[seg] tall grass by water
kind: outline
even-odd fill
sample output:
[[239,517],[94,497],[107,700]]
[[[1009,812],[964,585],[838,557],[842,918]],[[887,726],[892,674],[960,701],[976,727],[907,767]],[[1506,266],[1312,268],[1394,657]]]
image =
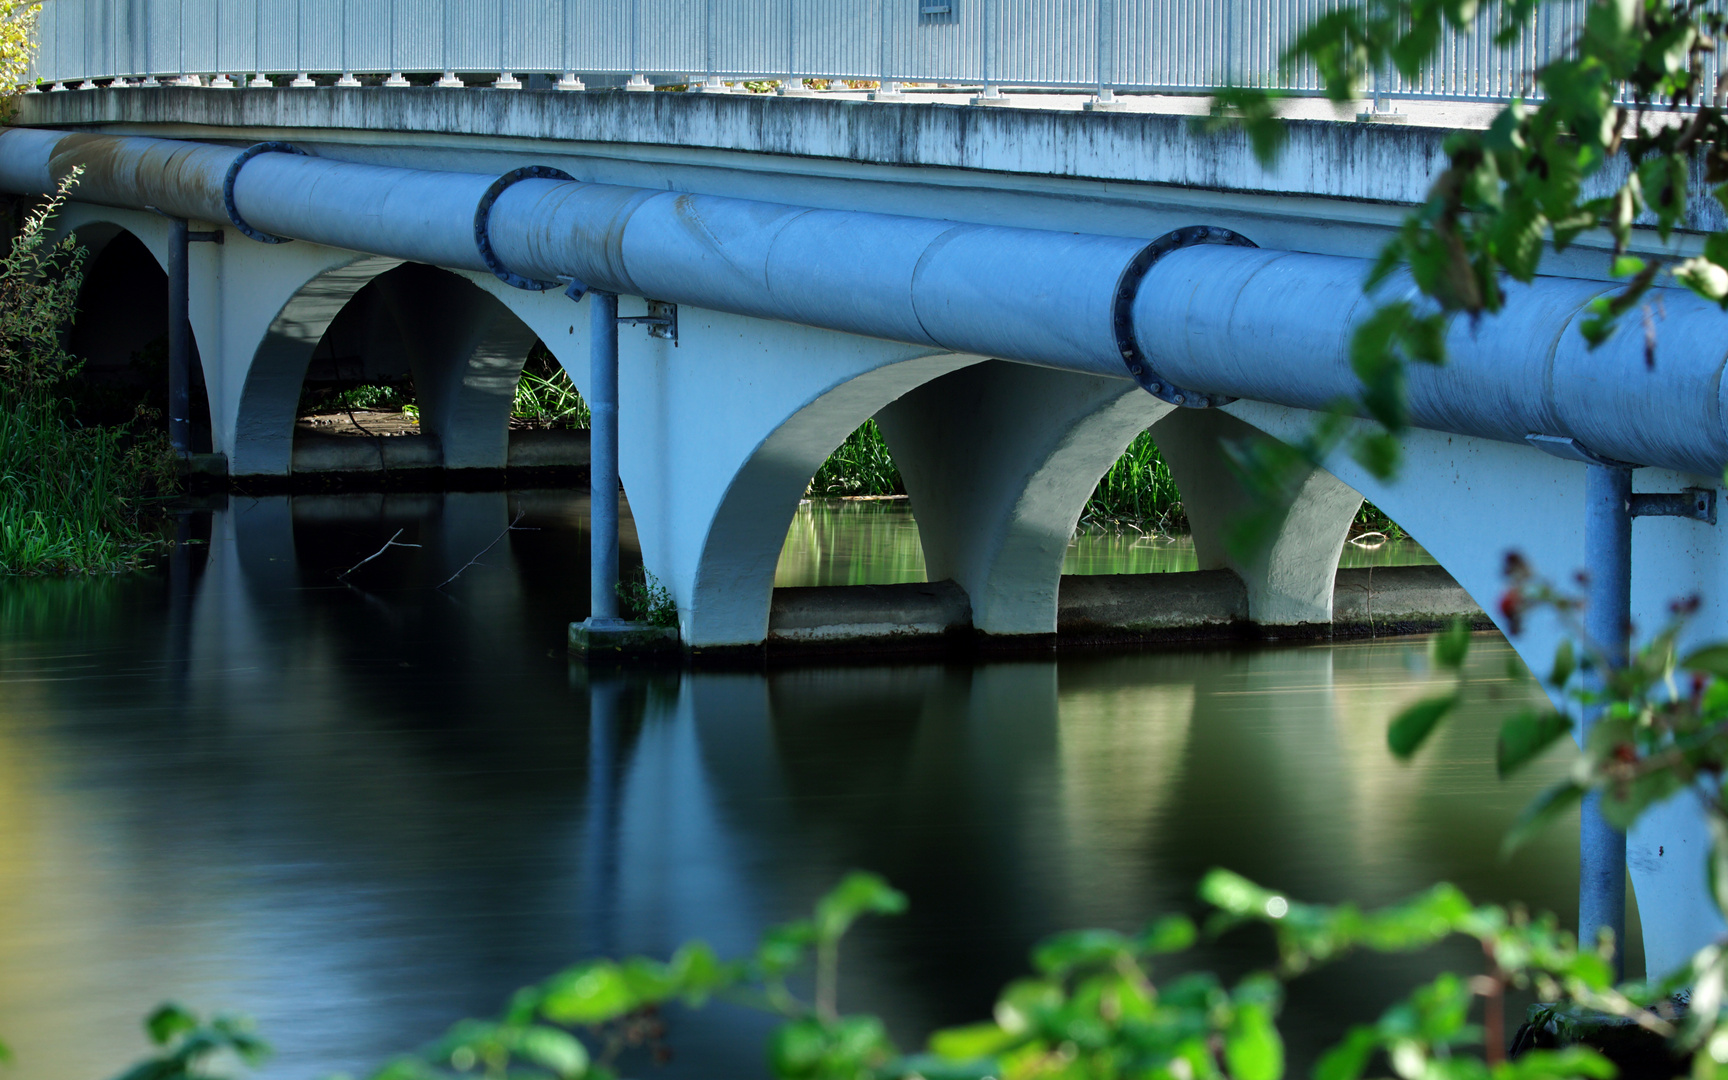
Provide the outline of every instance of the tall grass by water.
[[138,566],[163,541],[145,520],[143,509],[150,491],[174,484],[174,465],[165,438],[148,424],[154,418],[141,409],[129,424],[110,427],[81,425],[65,395],[65,384],[82,366],[64,346],[83,278],[84,252],[69,238],[53,246],[47,243],[47,224],[64,201],[74,173],[51,200],[28,215],[0,266],[0,574],[111,572]]
[[545,346],[537,341],[530,352],[517,385],[511,415],[512,427],[572,428],[585,429],[591,426],[590,410],[566,372]]
[[812,497],[883,496],[906,494],[902,479],[889,453],[886,441],[872,418],[864,422],[830,455],[811,480],[806,493]]

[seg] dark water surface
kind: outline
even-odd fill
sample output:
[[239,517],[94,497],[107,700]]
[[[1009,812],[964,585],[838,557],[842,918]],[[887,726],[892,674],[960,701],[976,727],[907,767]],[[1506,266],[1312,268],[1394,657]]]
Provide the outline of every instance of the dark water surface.
[[[586,610],[585,498],[528,493],[236,500],[206,523],[212,542],[175,573],[128,581],[15,581],[0,585],[0,1034],[15,1048],[20,1079],[109,1077],[144,1050],[136,1021],[162,998],[252,1014],[279,1051],[265,1076],[303,1078],[367,1069],[569,961],[605,952],[665,953],[695,935],[736,954],[766,925],[795,916],[850,867],[878,869],[912,896],[909,914],[868,925],[847,945],[842,1005],[882,1013],[904,1044],[934,1026],[979,1019],[1037,939],[1077,925],[1135,928],[1157,913],[1194,909],[1193,885],[1207,868],[1222,864],[1308,899],[1384,902],[1446,878],[1480,897],[1571,911],[1577,882],[1573,832],[1557,829],[1507,865],[1494,852],[1522,802],[1565,767],[1564,753],[1508,785],[1493,778],[1491,737],[1497,718],[1538,692],[1497,636],[1477,637],[1467,709],[1417,764],[1398,766],[1383,749],[1387,715],[1435,686],[1421,641],[1067,657],[1055,662],[812,668],[590,680],[563,657],[564,624]],[[1440,963],[1475,964],[1462,946],[1439,957],[1356,960],[1296,983],[1284,1021],[1299,1068],[1349,1022],[1366,1018]],[[663,1077],[759,1077],[764,1022],[725,1009],[672,1017],[673,1062]],[[1190,962],[1240,973],[1271,958],[1265,941],[1247,932],[1203,946]],[[520,526],[444,589],[436,589],[522,511]],[[400,543],[343,582],[336,577],[401,529]]]
[[[777,567],[777,586],[886,584],[927,580],[917,524],[909,501],[903,498],[804,500],[795,515]],[[1092,575],[1194,571],[1200,569],[1193,541],[1186,533],[1086,527],[1071,540],[1062,573]],[[1370,533],[1345,543],[1340,565],[1346,568],[1431,564],[1435,561],[1413,539]]]

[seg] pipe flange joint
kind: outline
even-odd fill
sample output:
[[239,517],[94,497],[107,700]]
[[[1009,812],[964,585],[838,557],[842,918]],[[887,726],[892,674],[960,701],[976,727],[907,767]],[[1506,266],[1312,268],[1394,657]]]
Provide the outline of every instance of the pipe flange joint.
[[1140,287],[1151,268],[1168,253],[1183,248],[1204,244],[1257,247],[1252,241],[1228,229],[1212,226],[1190,226],[1166,233],[1141,250],[1123,272],[1116,291],[1114,310],[1114,326],[1117,344],[1129,373],[1141,387],[1159,399],[1181,407],[1202,408],[1222,406],[1237,399],[1226,395],[1212,395],[1180,387],[1158,374],[1140,348],[1134,332],[1132,309]]
[[493,205],[503,192],[517,182],[528,179],[548,179],[574,182],[574,178],[562,170],[545,166],[527,166],[503,174],[494,181],[480,199],[475,213],[473,226],[476,246],[484,264],[497,278],[513,287],[529,291],[544,291],[558,286],[559,282],[541,281],[519,275],[505,267],[495,254],[489,235],[489,218]]
[[254,144],[243,151],[231,162],[223,180],[223,200],[225,209],[230,221],[242,234],[255,241],[268,244],[278,244],[288,242],[292,239],[258,231],[244,220],[237,209],[234,192],[236,181],[243,166],[254,157],[267,153],[284,153],[303,156],[308,156],[305,151],[287,142],[272,141]]

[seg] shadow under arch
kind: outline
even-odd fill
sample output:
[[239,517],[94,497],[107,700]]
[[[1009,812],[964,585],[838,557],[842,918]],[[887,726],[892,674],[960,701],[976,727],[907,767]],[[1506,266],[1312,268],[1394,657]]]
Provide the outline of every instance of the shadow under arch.
[[748,454],[722,493],[702,544],[682,615],[686,639],[700,647],[708,642],[761,642],[766,636],[775,570],[798,505],[813,475],[830,454],[862,423],[905,394],[956,369],[979,363],[979,357],[939,353],[889,361],[840,381],[816,393],[774,426]]
[[285,474],[291,471],[293,436],[300,397],[315,355],[327,352],[340,373],[345,363],[359,381],[396,371],[411,372],[419,399],[422,432],[436,438],[445,468],[503,468],[507,464],[509,411],[521,369],[536,338],[533,332],[504,304],[462,276],[437,268],[379,256],[358,256],[350,262],[318,272],[298,286],[274,316],[248,367],[236,412],[233,459],[235,474]]
[[[82,222],[61,223],[61,235],[71,235],[84,250],[85,257],[76,315],[66,337],[67,350],[85,362],[79,377],[84,392],[78,395],[80,414],[87,422],[109,424],[129,422],[139,404],[148,405],[165,417],[167,408],[168,281],[162,262],[148,240],[120,222],[88,215]],[[208,451],[211,440],[211,420],[201,353],[194,334],[191,343],[191,418],[194,451]]]

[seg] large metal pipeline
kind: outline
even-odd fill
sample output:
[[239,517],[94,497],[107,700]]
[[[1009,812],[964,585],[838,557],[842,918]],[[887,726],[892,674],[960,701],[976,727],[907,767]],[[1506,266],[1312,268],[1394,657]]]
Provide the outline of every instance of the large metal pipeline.
[[[1204,230],[1159,241],[980,225],[537,178],[501,185],[494,176],[361,165],[287,153],[259,153],[236,170],[237,148],[178,141],[16,129],[0,133],[0,189],[36,194],[79,165],[78,200],[217,222],[233,219],[258,232],[459,269],[496,271],[476,246],[476,207],[494,195],[484,229],[497,262],[525,279],[577,282],[597,289],[1101,375],[1138,379],[1161,396],[1192,406],[1239,397],[1318,409],[1359,393],[1348,359],[1351,332],[1375,305],[1362,289],[1365,260],[1237,247]],[[1576,330],[1589,302],[1613,286],[1579,279],[1544,278],[1514,287],[1504,314],[1452,325],[1448,366],[1411,371],[1411,408],[1417,426],[1514,442],[1532,434],[1571,437],[1606,458],[1715,476],[1728,461],[1723,395],[1728,323],[1719,309],[1679,289],[1655,295],[1656,364],[1646,365],[1644,335],[1629,329],[1594,351]]]

